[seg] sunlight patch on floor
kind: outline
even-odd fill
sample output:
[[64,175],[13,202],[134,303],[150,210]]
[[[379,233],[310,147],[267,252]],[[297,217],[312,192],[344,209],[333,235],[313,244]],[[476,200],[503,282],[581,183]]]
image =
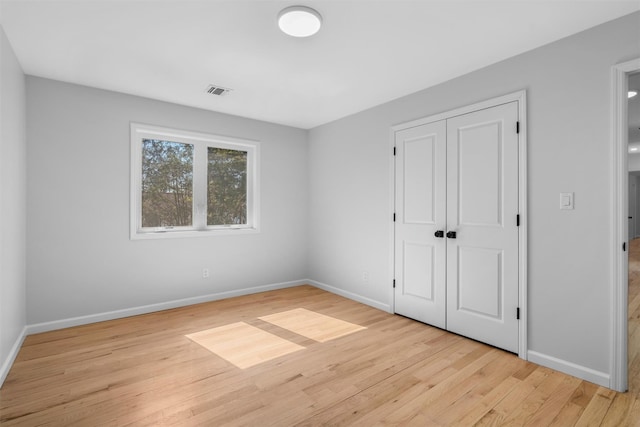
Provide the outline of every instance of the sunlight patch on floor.
[[296,344],[243,322],[235,323],[202,331],[187,335],[186,337],[240,368],[245,369],[272,359],[301,350],[306,348]]
[[301,308],[291,310],[266,316],[259,317],[259,319],[295,333],[319,342],[324,342],[332,340],[367,328],[365,327],[344,321]]

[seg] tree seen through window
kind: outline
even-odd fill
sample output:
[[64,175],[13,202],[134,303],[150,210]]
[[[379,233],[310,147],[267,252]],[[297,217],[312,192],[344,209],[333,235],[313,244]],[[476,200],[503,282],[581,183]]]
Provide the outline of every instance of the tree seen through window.
[[236,150],[212,147],[208,147],[208,164],[207,173],[208,177],[207,194],[207,225],[229,225],[246,224],[247,220],[247,151]]
[[193,145],[189,144],[153,139],[142,139],[142,227],[163,227],[192,226],[193,192]]

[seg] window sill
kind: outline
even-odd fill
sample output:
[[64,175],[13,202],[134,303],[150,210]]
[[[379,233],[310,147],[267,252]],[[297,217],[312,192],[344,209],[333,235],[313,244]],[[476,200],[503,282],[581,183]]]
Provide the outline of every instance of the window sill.
[[239,235],[256,234],[260,232],[258,228],[250,227],[225,227],[220,228],[201,230],[183,230],[153,231],[145,232],[133,231],[130,236],[130,240],[147,240],[160,239],[183,238],[211,237],[227,235]]

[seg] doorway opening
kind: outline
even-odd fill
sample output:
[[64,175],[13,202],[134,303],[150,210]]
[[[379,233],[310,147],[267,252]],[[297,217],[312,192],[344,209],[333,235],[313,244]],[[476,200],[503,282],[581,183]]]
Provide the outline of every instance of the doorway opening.
[[[629,86],[637,83],[634,76],[640,73],[640,58],[612,66],[611,83],[611,95],[612,169],[611,192],[613,199],[611,217],[611,311],[610,388],[619,391],[627,391],[629,384],[629,374],[635,363],[628,351],[630,342],[629,332],[631,331],[628,315],[631,311],[629,305],[632,301],[629,292],[629,278],[633,276],[630,266],[629,252],[631,239],[640,232],[638,228],[638,187],[640,179],[628,171],[633,170],[636,159],[629,154],[640,150],[640,146],[630,146],[630,124],[636,123],[636,118],[630,119],[629,113],[634,114],[630,107]],[[629,193],[635,190],[635,196]]]
[[628,291],[627,331],[628,341],[627,352],[628,382],[627,387],[629,391],[636,394],[640,392],[640,346],[640,205],[639,201],[640,191],[640,72],[635,72],[628,75],[627,80],[627,102],[628,150],[627,159],[629,174],[628,197],[629,219]]

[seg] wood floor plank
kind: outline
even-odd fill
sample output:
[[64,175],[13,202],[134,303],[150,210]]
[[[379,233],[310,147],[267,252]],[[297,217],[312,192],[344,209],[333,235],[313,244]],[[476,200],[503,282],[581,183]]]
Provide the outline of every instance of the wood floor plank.
[[451,425],[466,426],[475,425],[481,419],[520,383],[522,382],[513,375],[502,381],[473,406],[466,411],[461,411],[455,414],[456,418],[451,421]]
[[[476,343],[460,341],[446,349],[398,371],[398,375],[390,375],[386,378],[362,391],[354,394],[350,397],[340,401],[328,408],[317,411],[314,416],[299,425],[347,425],[356,422],[366,423],[366,418],[377,419],[380,415],[388,412],[390,407],[398,407],[409,401],[423,394],[431,388],[433,383],[438,383],[457,371],[450,366],[476,347]],[[433,381],[432,383],[419,379],[423,375],[429,376]],[[442,357],[441,353],[446,351],[449,357]]]
[[543,382],[553,371],[539,366],[535,371],[530,374],[527,378],[515,387],[494,407],[475,424],[479,426],[490,426],[503,425],[506,421],[508,416],[526,404],[527,398],[535,391],[539,384]]
[[304,350],[305,348],[261,329],[252,326],[244,322],[237,322],[231,324],[185,335],[190,339],[215,354],[234,364],[241,369],[251,367],[269,360],[277,358],[296,351]]
[[567,402],[564,406],[548,426],[551,427],[563,427],[570,426],[575,424],[575,420],[579,419],[581,415],[585,408],[572,402]]
[[533,415],[528,421],[526,425],[536,426],[543,425],[548,425],[552,423],[560,412],[570,400],[574,392],[582,381],[576,378],[568,377],[565,376],[560,384],[547,399],[543,404]]
[[616,393],[614,391],[600,387],[594,396],[594,397],[589,403],[575,425],[577,427],[596,426],[600,426],[611,405]]
[[480,369],[465,379],[454,386],[449,388],[445,394],[435,402],[422,408],[420,412],[433,423],[439,425],[449,425],[457,418],[459,414],[468,413],[471,407],[475,406],[480,400],[492,390],[507,379],[523,362],[515,356],[507,359],[500,357],[488,363]]
[[[501,350],[398,316],[392,315],[309,286],[302,286],[28,336],[0,392],[0,424],[4,426],[233,426],[402,425],[433,426],[508,425],[637,425],[640,418],[638,345],[630,340],[630,391],[623,395],[525,361]],[[186,336],[240,322],[305,349],[281,356],[241,369],[192,341]],[[271,315],[301,309],[364,328],[321,342],[261,320]],[[633,242],[639,255],[637,281],[630,283],[630,303],[640,299],[640,242]],[[630,334],[637,334],[640,313],[632,312],[630,316]],[[249,341],[233,350],[249,354],[255,350]],[[333,324],[338,332],[340,322]]]
[[528,425],[538,413],[542,412],[542,408],[546,402],[556,391],[566,379],[565,375],[555,372],[553,372],[543,380],[533,392],[528,395],[526,399],[526,404],[519,406],[509,413],[502,424],[506,426],[513,426]]
[[259,317],[260,320],[273,324],[319,342],[326,342],[367,328],[362,326],[304,309],[299,308],[275,314]]
[[[456,362],[452,367],[454,371],[448,376],[418,395],[400,404],[399,408],[391,412],[383,418],[383,422],[394,425],[399,425],[411,421],[417,414],[422,414],[422,410],[437,402],[451,388],[484,367],[485,365],[501,355],[499,351],[494,349],[481,349],[485,351],[475,359],[464,366],[459,366],[460,361]],[[372,417],[369,415],[362,420]]]
[[610,407],[601,424],[602,427],[616,427],[626,425],[630,425],[630,421],[635,420],[640,425],[640,414],[633,412],[635,404],[638,398],[632,394],[628,393],[620,393],[616,394]]

